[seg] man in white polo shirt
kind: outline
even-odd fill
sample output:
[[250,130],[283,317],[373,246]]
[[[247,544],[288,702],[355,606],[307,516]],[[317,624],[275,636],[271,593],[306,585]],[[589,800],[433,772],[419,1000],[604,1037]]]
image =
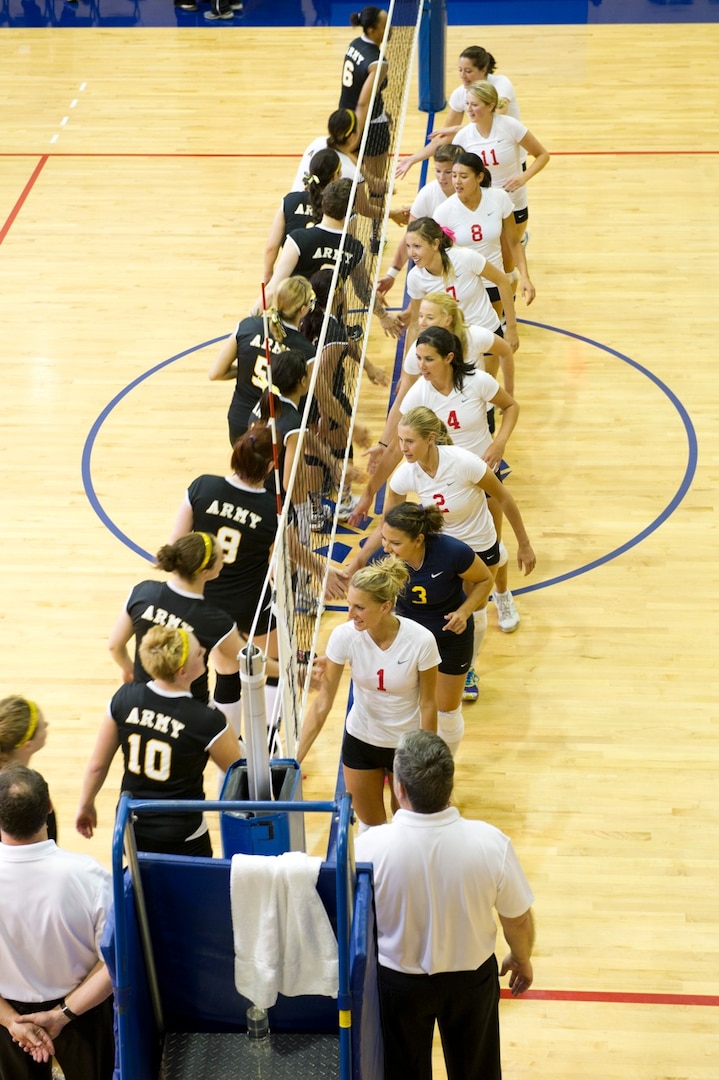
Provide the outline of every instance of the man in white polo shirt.
[[50,803],[47,786],[40,773],[19,764],[0,771],[0,1077],[15,1080],[49,1080],[53,1052],[63,1069],[66,1080],[111,1080],[114,1058],[111,984],[99,951],[101,934],[112,899],[111,875],[92,858],[64,851],[47,838],[47,819]]
[[464,819],[450,803],[455,768],[451,753],[440,737],[428,731],[414,731],[402,737],[394,758],[394,791],[401,807],[390,824],[373,828],[356,838],[356,860],[373,863],[378,932],[379,977],[385,1052],[385,1080],[430,1080],[432,1042],[435,1020],[439,1026],[449,1080],[500,1080],[499,983],[495,952],[497,911],[510,950],[499,974],[510,972],[510,990],[515,997],[528,989],[534,979],[530,959],[534,940],[533,895],[508,837],[483,821]]

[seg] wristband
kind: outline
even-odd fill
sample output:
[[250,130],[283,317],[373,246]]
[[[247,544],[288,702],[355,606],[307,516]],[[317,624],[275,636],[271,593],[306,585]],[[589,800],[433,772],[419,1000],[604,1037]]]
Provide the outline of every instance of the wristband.
[[65,998],[59,1003],[59,1007],[61,1011],[70,1021],[78,1019],[78,1017],[69,1007],[66,1003]]
[[390,278],[396,279],[400,271],[396,268],[394,266],[390,266],[386,272],[387,276],[392,277]]

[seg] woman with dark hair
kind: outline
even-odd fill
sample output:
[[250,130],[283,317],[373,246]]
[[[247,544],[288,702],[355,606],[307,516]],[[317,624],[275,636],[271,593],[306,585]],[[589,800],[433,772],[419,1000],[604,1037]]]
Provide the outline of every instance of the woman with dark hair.
[[467,105],[466,97],[467,89],[475,82],[485,80],[490,82],[497,90],[499,101],[497,111],[519,121],[521,118],[515,90],[511,82],[506,76],[495,73],[496,65],[495,57],[481,46],[469,46],[459,55],[458,68],[461,83],[450,95],[444,125],[431,133],[428,143],[419,151],[409,157],[402,158],[397,166],[396,177],[400,178],[406,175],[412,165],[429,157],[437,146],[451,143],[465,120]]
[[433,218],[425,217],[410,223],[407,232],[407,252],[415,264],[407,276],[407,291],[411,299],[407,314],[408,326],[405,347],[406,351],[417,337],[419,309],[422,298],[441,289],[454,297],[461,308],[466,324],[480,326],[498,333],[500,321],[489,300],[483,278],[497,287],[505,311],[506,327],[504,335],[513,351],[518,347],[516,317],[512,293],[508,278],[482,255],[474,251],[454,246],[454,239]]
[[369,128],[365,157],[370,159],[386,155],[390,145],[388,116],[385,111],[381,90],[386,80],[386,61],[380,66],[380,47],[384,37],[387,20],[387,11],[374,6],[367,6],[360,12],[350,14],[350,25],[362,30],[361,35],[353,39],[345,53],[342,70],[342,85],[339,107],[358,110],[363,89],[371,91],[372,76],[376,76],[381,80],[369,122]]
[[[174,542],[163,545],[158,552],[156,566],[170,575],[167,581],[145,580],[133,588],[112,630],[108,644],[111,655],[122,671],[124,682],[147,682],[151,676],[142,665],[140,647],[145,634],[154,626],[181,626],[194,633],[211,660],[216,674],[213,698],[239,731],[240,689],[237,656],[242,645],[234,618],[204,594],[206,586],[218,577],[223,567],[223,547],[213,533],[195,531],[180,535]],[[208,670],[203,666],[191,688],[194,698],[205,703],[209,700]],[[127,645],[134,636],[135,642],[134,662],[130,656]]]
[[[456,300],[447,292],[428,293],[420,303],[418,322],[420,333],[434,326],[449,330],[459,339],[465,363],[480,371],[487,370],[496,377],[497,368],[501,365],[505,389],[509,395],[513,391],[514,372],[513,352],[505,340],[493,332],[478,326],[467,326]],[[396,387],[394,399],[383,430],[375,445],[365,452],[370,459],[368,470],[370,477],[348,522],[352,525],[358,525],[363,515],[369,512],[374,496],[402,458],[396,440],[397,426],[407,391],[420,379],[420,370],[417,358],[415,341],[405,353],[400,381]],[[487,410],[486,420],[490,433],[495,431],[493,407]]]
[[340,177],[353,180],[357,172],[357,149],[360,142],[362,131],[358,126],[355,111],[347,108],[339,108],[329,115],[327,126],[327,134],[314,139],[303,152],[292,186],[291,191],[302,191],[304,187],[304,178],[311,173],[310,166],[314,155],[320,151],[330,149],[337,153],[340,163]]
[[344,781],[362,828],[381,824],[387,819],[384,804],[385,776],[391,775],[394,750],[403,732],[416,729],[437,730],[436,679],[440,656],[432,633],[414,621],[392,613],[398,597],[409,581],[409,571],[402,560],[390,557],[360,570],[351,579],[348,591],[348,621],[332,630],[326,647],[326,664],[319,692],[305,715],[296,759],[301,763],[323,727],[335,698],[346,662],[350,664],[355,698],[346,719],[342,751]]
[[172,539],[192,528],[211,529],[216,535],[221,551],[220,571],[206,586],[206,597],[228,613],[236,623],[242,639],[246,640],[251,630],[256,613],[261,606],[256,629],[255,643],[273,658],[277,656],[276,631],[270,628],[270,596],[264,592],[270,556],[277,528],[277,508],[275,496],[267,489],[266,482],[272,470],[272,434],[266,425],[257,425],[235,441],[230,461],[231,473],[224,476],[204,474],[193,480],[178,511],[172,533]]
[[[358,297],[365,303],[369,303],[372,291],[364,264],[365,248],[354,236],[346,235],[342,251],[340,245],[347,217],[352,184],[346,178],[329,183],[322,197],[322,218],[319,224],[309,228],[295,231],[288,236],[272,277],[265,290],[266,301],[270,302],[280,281],[291,275],[301,274],[309,278],[318,271],[327,268],[334,270],[336,263],[340,261],[339,282],[344,283],[350,276]],[[398,318],[387,311],[376,298],[373,309],[387,336],[398,337],[402,329]],[[334,312],[341,318],[342,314],[339,308]]]
[[[477,154],[461,152],[453,165],[453,185],[455,193],[435,209],[432,215],[439,225],[453,232],[456,245],[479,252],[493,265],[507,274],[514,292],[517,288],[528,306],[537,295],[529,276],[526,257],[510,196],[501,188],[491,186],[491,174]],[[487,280],[485,284],[492,304],[500,319],[503,314],[498,287]]]
[[323,192],[329,183],[341,176],[341,164],[339,154],[333,149],[328,148],[318,150],[312,157],[307,170],[303,177],[303,187],[301,191],[293,190],[284,196],[273,221],[265,250],[263,276],[265,282],[270,280],[278,254],[288,234],[294,230],[318,224],[322,217],[321,200]]
[[248,428],[252,411],[267,385],[266,370],[266,344],[273,355],[290,348],[300,351],[308,361],[314,357],[314,348],[298,329],[299,323],[311,309],[314,301],[313,290],[308,280],[298,274],[292,277],[277,278],[275,295],[268,311],[266,340],[264,319],[261,314],[251,315],[239,322],[235,331],[223,343],[209,373],[210,381],[235,380],[235,386],[228,413],[229,437],[232,445]]
[[402,559],[409,571],[409,585],[398,595],[396,613],[416,621],[433,632],[441,657],[437,678],[436,697],[438,712],[437,732],[455,754],[464,730],[462,703],[466,680],[474,658],[474,632],[473,613],[486,607],[493,580],[491,570],[468,545],[444,533],[443,514],[435,505],[423,506],[403,501],[386,514],[381,529],[383,551]]
[[[79,833],[90,839],[97,825],[95,802],[118,748],[122,748],[125,770],[120,788],[136,799],[204,799],[203,774],[209,757],[224,772],[243,755],[237,737],[222,712],[195,699],[190,688],[200,680],[205,669],[205,650],[194,633],[186,628],[155,625],[143,637],[139,647],[139,658],[149,681],[122,686],[112,698],[84,776],[76,824]],[[138,816],[135,831],[138,850],[177,855],[212,856],[212,849],[206,821],[201,813]]]
[[[416,343],[416,354],[421,378],[407,392],[400,406],[399,425],[405,415],[418,406],[426,406],[435,413],[451,433],[453,444],[474,453],[496,474],[505,455],[508,440],[517,423],[519,407],[515,399],[502,389],[493,376],[465,362],[461,341],[447,329],[432,325],[420,333]],[[506,550],[501,547],[501,557],[496,569],[494,596],[500,630],[509,634],[518,628],[520,618],[508,587],[508,561]],[[503,514],[496,500],[490,498],[488,504],[501,546]],[[487,418],[489,408],[495,408],[501,415],[501,425],[492,438]]]

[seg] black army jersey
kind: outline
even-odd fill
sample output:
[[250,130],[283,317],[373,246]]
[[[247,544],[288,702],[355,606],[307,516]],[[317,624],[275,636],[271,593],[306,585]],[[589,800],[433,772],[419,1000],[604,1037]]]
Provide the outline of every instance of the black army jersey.
[[[148,580],[140,583],[133,588],[126,604],[126,609],[131,619],[135,633],[135,656],[133,679],[139,683],[147,683],[151,678],[142,666],[139,655],[139,645],[145,634],[152,626],[159,625],[174,628],[181,628],[194,633],[201,645],[208,653],[234,629],[234,619],[208,598],[180,591],[176,586],[169,583]],[[209,696],[207,672],[192,683],[192,696],[207,703]]]
[[[236,384],[228,415],[236,437],[246,431],[250,423],[250,415],[267,385],[266,376],[265,336],[262,316],[251,316],[240,321],[235,332],[237,343],[237,373]],[[286,337],[280,343],[268,332],[269,349],[273,355],[288,349],[297,349],[309,362],[314,356],[315,350],[308,340],[297,330],[291,327],[285,327]]]
[[[152,683],[128,683],[117,691],[110,703],[109,712],[116,724],[125,764],[122,789],[130,793],[134,799],[204,799],[203,774],[211,745],[227,728],[227,720],[221,712],[196,700],[187,692],[167,693]],[[164,840],[185,840],[198,830],[202,823],[202,814],[154,815],[139,819],[138,832],[147,832]]]
[[[205,597],[232,616],[241,632],[248,635],[260,600],[268,567],[269,553],[275,538],[277,523],[276,498],[268,491],[248,488],[238,480],[212,475],[203,475],[192,481],[187,494],[193,513],[193,529],[215,534],[223,549],[224,563],[219,577],[205,585]],[[258,633],[266,633],[268,616],[267,610],[258,625]]]

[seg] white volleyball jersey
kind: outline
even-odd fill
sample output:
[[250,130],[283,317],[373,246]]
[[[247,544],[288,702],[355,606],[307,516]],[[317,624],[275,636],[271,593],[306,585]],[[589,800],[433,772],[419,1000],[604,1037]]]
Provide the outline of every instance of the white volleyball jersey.
[[349,661],[353,684],[354,701],[346,720],[346,729],[351,735],[370,745],[387,748],[397,747],[402,733],[420,728],[420,706],[419,673],[438,665],[441,659],[433,633],[418,623],[399,616],[399,626],[396,637],[387,650],[380,649],[366,630],[358,631],[352,622],[341,624],[331,632],[325,653],[332,662],[342,665]]
[[448,198],[437,180],[433,180],[421,188],[413,202],[410,209],[411,216],[414,218],[426,217],[432,217],[436,208]]
[[454,389],[447,395],[441,393],[422,377],[408,391],[401,404],[402,415],[417,406],[427,406],[446,424],[454,445],[466,449],[481,458],[493,441],[487,422],[487,405],[499,390],[499,382],[483,370],[473,374],[466,376],[462,390]]
[[420,299],[432,292],[445,291],[454,297],[462,311],[466,324],[482,326],[495,332],[499,326],[499,319],[490,302],[481,276],[487,261],[484,256],[468,249],[453,247],[447,253],[452,268],[447,278],[429,273],[426,269],[414,266],[407,276],[407,291],[411,299]]
[[[501,236],[503,221],[513,215],[513,205],[509,194],[501,188],[482,189],[481,202],[475,211],[470,210],[460,201],[459,196],[455,194],[438,206],[432,215],[438,224],[448,228],[454,233],[456,246],[469,248],[480,253],[499,270],[504,272],[501,244]],[[486,284],[491,284],[485,279]]]
[[485,492],[478,486],[487,469],[485,463],[470,451],[454,446],[438,446],[439,464],[435,476],[431,477],[416,463],[405,462],[399,465],[389,482],[391,490],[404,497],[411,492],[416,493],[423,505],[436,505],[444,515],[444,529],[450,535],[465,542],[476,552],[486,551],[497,541],[496,530],[488,509]]
[[[461,146],[468,152],[477,154],[490,171],[493,187],[503,187],[509,178],[522,172],[521,141],[527,133],[527,128],[519,121],[509,116],[494,114],[492,127],[487,137],[482,136],[475,124],[471,123],[463,127],[454,137],[454,143]],[[509,193],[515,210],[524,209],[528,205],[526,184],[516,191]]]

